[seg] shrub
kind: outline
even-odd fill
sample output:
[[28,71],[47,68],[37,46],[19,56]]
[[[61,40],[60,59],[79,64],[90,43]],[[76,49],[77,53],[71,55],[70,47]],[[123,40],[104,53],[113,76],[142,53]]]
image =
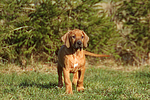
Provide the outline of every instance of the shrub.
[[139,0],[131,0],[127,1],[123,1],[120,7],[118,8],[116,13],[115,14],[117,17],[119,21],[123,22],[124,26],[120,33],[122,38],[119,42],[118,40],[118,48],[120,52],[120,56],[122,56],[122,58],[127,59],[128,57],[128,63],[130,62],[133,64],[140,65],[146,63],[146,61],[148,58],[147,54],[150,52],[150,33],[149,35],[150,29],[150,12],[149,14],[150,8],[150,1],[148,0],[143,1]]
[[15,1],[9,0],[2,0],[1,15],[0,19],[1,21],[1,32],[0,53],[1,59],[5,59],[12,62],[17,61],[21,61],[26,58],[29,59],[33,57],[38,60],[51,61],[55,61],[55,52],[62,44],[60,38],[63,34],[67,32],[68,30],[77,28],[85,31],[90,38],[88,50],[97,53],[105,53],[109,54],[111,53],[115,53],[114,49],[116,40],[118,35],[115,32],[114,24],[110,20],[109,18],[105,18],[105,14],[99,15],[98,10],[94,8],[95,4],[102,0],[95,0],[93,1],[89,0],[83,1],[85,0],[78,0],[78,2],[73,0],[64,2],[66,1],[61,0],[59,1],[55,0],[51,1],[51,0],[40,1],[40,0],[35,2],[26,0],[13,0]]

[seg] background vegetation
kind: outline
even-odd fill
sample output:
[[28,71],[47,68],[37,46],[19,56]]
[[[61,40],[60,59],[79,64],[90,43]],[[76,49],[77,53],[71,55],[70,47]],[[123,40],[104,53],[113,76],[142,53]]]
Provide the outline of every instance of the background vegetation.
[[[59,99],[63,100],[70,99],[141,99],[149,100],[150,96],[150,69],[149,65],[145,66],[143,64],[150,64],[150,11],[150,0],[0,0],[0,99],[31,99],[35,100],[40,99]],[[139,67],[124,66],[118,67],[118,65],[112,67],[111,60],[103,61],[103,65],[94,67],[89,64],[86,67],[85,77],[84,81],[85,91],[82,93],[76,91],[75,86],[73,89],[74,95],[69,95],[65,94],[65,87],[60,90],[57,87],[57,77],[58,77],[55,65],[45,64],[45,62],[56,62],[57,60],[56,53],[63,43],[62,43],[60,39],[67,31],[76,28],[83,30],[90,38],[89,45],[86,49],[91,52],[108,54],[112,55],[113,60],[120,63],[134,65],[143,65]],[[22,69],[19,65],[23,67],[27,64],[29,64],[26,68]],[[39,61],[44,62],[44,63],[37,63]],[[96,59],[94,58],[94,64]]]
[[87,50],[92,52],[99,53],[111,54],[116,61],[122,61],[126,64],[138,65],[146,63],[148,59],[148,54],[150,50],[150,28],[149,30],[150,24],[150,1],[148,0],[140,1],[142,0],[126,0],[128,1],[120,0],[58,0],[1,0],[0,7],[0,54],[1,64],[9,62],[16,63],[24,64],[24,62],[32,63],[33,60],[40,61],[56,61],[56,56],[55,54],[62,44],[60,39],[62,35],[66,33],[68,30],[77,28],[85,31],[90,38],[89,45]]

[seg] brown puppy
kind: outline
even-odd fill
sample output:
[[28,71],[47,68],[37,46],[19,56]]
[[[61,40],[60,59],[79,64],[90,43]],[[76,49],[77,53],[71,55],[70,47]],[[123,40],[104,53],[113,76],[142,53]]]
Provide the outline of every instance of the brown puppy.
[[89,41],[89,37],[81,30],[77,29],[67,32],[61,39],[66,44],[62,46],[58,53],[58,65],[57,69],[58,73],[58,87],[62,88],[61,87],[63,86],[62,75],[62,71],[64,75],[64,80],[66,88],[66,93],[68,94],[72,94],[72,84],[70,80],[70,73],[73,73],[73,84],[76,85],[77,85],[77,91],[82,91],[84,90],[83,83],[85,68],[85,55],[87,55],[99,57],[107,57],[110,55],[102,55],[91,53],[87,51],[83,50],[83,47],[87,47],[87,42]]

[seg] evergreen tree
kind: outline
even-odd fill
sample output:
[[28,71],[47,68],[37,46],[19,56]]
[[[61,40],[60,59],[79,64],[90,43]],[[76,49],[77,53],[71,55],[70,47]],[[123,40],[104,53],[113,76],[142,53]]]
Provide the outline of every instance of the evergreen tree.
[[110,17],[105,17],[105,13],[99,14],[97,9],[95,8],[95,4],[100,2],[102,0],[65,0],[67,1],[61,0],[42,0],[44,1],[38,0],[33,1],[25,0],[13,0],[15,1],[9,0],[2,0],[1,7],[0,19],[2,23],[0,26],[1,27],[0,36],[1,34],[0,53],[1,59],[5,59],[10,61],[19,60],[27,58],[31,58],[31,54],[32,55],[39,60],[44,59],[44,61],[51,60],[51,61],[55,60],[55,51],[63,44],[60,39],[67,31],[73,29],[77,28],[85,31],[85,32],[90,38],[88,50],[97,53],[101,53],[114,54],[115,52],[114,48],[119,35],[116,33],[113,22],[110,22]]

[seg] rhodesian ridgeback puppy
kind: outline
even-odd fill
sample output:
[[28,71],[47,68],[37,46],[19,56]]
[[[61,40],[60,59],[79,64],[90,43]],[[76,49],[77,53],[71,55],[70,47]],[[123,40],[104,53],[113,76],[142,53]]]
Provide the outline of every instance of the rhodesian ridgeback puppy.
[[[75,85],[77,85],[77,91],[84,91],[83,83],[85,70],[85,61],[86,63],[85,55],[87,55],[99,57],[107,57],[110,55],[102,55],[91,53],[87,51],[83,50],[83,47],[87,47],[87,43],[89,40],[89,38],[82,30],[76,29],[69,31],[61,38],[64,43],[65,43],[58,52],[58,64],[57,68],[58,74],[58,87],[60,87],[60,89],[63,85],[62,77],[62,73],[63,71],[65,85],[66,87],[66,93],[69,94],[73,94],[72,89],[72,82]],[[73,73],[73,79],[71,84],[70,77],[70,73]]]

